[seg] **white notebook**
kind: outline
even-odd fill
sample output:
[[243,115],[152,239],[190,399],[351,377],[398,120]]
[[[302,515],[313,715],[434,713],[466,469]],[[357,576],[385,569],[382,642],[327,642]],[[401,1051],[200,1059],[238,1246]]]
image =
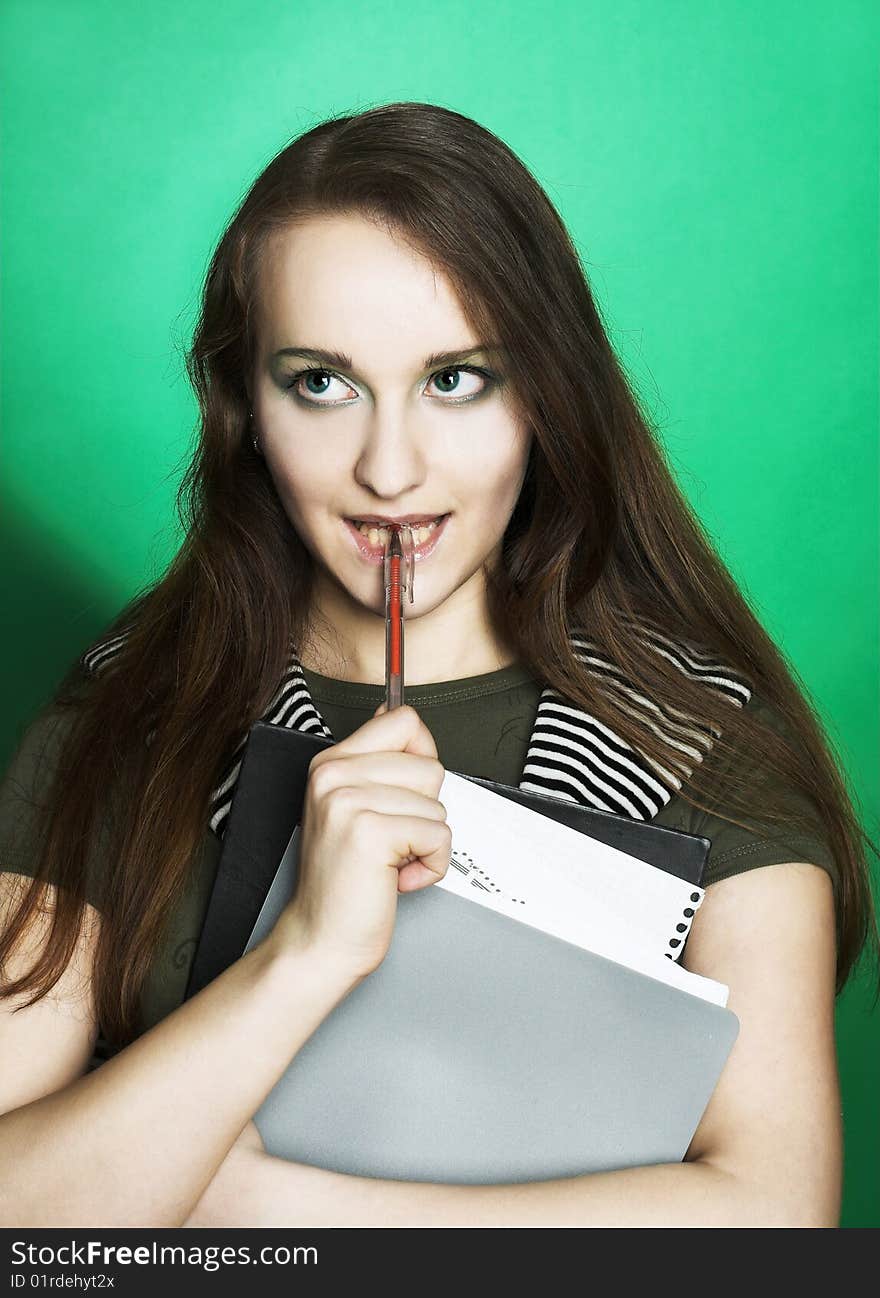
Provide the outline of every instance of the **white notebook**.
[[448,770],[438,795],[452,833],[451,863],[445,877],[432,886],[445,889],[718,1005],[727,1005],[729,989],[723,984],[684,969],[668,955],[670,938],[684,942],[706,890],[543,815]]

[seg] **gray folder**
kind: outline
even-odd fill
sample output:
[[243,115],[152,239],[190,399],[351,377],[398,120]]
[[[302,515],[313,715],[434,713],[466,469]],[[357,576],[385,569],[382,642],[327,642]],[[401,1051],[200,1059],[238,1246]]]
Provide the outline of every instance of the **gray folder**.
[[[740,1023],[732,1012],[433,885],[400,896],[392,944],[382,964],[340,1002],[301,1048],[254,1117],[267,1150],[278,1156],[346,1173],[392,1179],[484,1184],[560,1178],[581,1173],[682,1160],[736,1038]],[[248,942],[248,950],[268,933],[295,889],[299,827],[291,836]]]

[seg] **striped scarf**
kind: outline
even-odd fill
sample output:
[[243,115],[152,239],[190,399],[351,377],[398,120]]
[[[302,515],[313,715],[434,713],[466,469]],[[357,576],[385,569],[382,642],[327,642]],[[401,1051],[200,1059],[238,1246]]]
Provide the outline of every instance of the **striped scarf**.
[[[541,695],[518,788],[643,821],[652,820],[682,785],[674,770],[636,750],[606,724],[547,686]],[[569,630],[572,651],[589,672],[601,681],[604,689],[613,688],[615,705],[647,724],[669,749],[673,767],[689,778],[695,763],[702,762],[720,731],[708,729],[667,702],[657,703],[635,689],[615,664],[602,654],[580,627]],[[728,667],[705,656],[689,644],[675,642],[660,633],[639,628],[640,638],[659,654],[667,658],[683,675],[699,681],[736,706],[743,707],[751,697],[751,688]],[[312,699],[299,661],[293,649],[274,698],[259,720],[335,740]],[[209,825],[223,839],[248,736],[243,734],[210,799]],[[79,661],[89,673],[97,673],[119,652],[127,636],[127,632],[94,645]]]

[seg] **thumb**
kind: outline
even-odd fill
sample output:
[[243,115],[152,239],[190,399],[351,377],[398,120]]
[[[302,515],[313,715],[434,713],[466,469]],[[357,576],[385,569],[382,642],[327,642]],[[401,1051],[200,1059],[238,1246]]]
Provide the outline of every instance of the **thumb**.
[[387,705],[384,700],[374,711],[373,716],[379,716],[387,710]]

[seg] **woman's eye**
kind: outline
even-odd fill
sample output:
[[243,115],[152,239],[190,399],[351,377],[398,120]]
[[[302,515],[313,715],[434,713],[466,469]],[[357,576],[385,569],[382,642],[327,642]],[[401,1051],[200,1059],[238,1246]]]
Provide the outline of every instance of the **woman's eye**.
[[333,382],[342,383],[341,379],[336,375],[328,371],[320,369],[310,369],[301,371],[294,376],[288,386],[302,400],[309,404],[337,404],[337,401],[323,401],[315,399],[324,396]]
[[[457,366],[444,369],[431,376],[428,386],[436,383],[440,397],[451,397],[443,404],[461,404],[480,396],[491,387],[494,380],[490,373],[476,367]],[[292,377],[287,386],[304,404],[317,405],[334,405],[347,403],[344,397],[329,400],[322,400],[332,389],[334,381],[350,391],[354,391],[341,377],[330,371],[312,368],[300,371]],[[462,383],[462,376],[472,381]]]
[[[491,378],[487,373],[474,367],[451,367],[440,371],[433,375],[430,381],[440,380],[439,390],[442,395],[447,395],[468,400],[480,395],[491,385]],[[480,380],[477,386],[462,384],[461,379],[462,374],[471,380]]]

